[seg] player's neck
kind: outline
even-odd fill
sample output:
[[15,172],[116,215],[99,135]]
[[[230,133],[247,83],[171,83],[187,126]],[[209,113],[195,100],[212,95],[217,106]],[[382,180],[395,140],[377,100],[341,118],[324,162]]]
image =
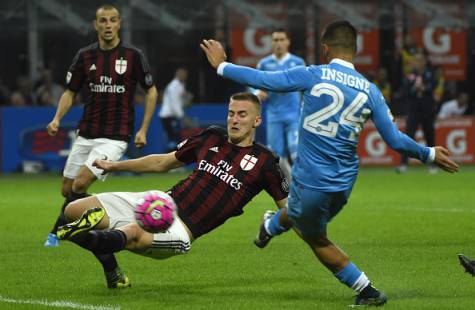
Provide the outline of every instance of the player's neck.
[[249,137],[244,139],[240,141],[233,141],[229,138],[228,137],[228,142],[236,146],[241,147],[248,147],[253,145],[253,137],[251,136]]
[[274,56],[277,60],[281,60],[287,56],[288,52],[284,52],[286,53],[278,54],[275,53],[273,54]]
[[113,49],[120,43],[120,39],[121,38],[117,37],[113,40],[108,42],[109,41],[106,41],[99,39],[99,47],[101,50],[105,50],[105,51]]
[[336,55],[331,55],[329,58],[329,62],[330,62],[334,59],[340,59],[348,62],[353,63],[353,56],[346,54],[334,54]]

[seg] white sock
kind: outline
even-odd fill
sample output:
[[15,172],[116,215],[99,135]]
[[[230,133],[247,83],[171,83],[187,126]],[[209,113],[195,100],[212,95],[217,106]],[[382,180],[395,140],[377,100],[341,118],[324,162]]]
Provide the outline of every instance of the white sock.
[[355,290],[356,292],[360,293],[370,282],[368,278],[363,271],[360,276],[355,282],[352,286],[351,288]]

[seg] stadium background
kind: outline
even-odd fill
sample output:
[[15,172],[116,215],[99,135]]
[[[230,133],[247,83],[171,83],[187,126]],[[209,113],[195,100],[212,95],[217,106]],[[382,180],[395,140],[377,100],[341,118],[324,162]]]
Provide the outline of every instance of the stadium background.
[[[319,35],[323,25],[332,20],[344,18],[350,20],[359,29],[358,43],[359,53],[355,60],[356,67],[371,79],[377,79],[378,70],[383,67],[387,72],[391,91],[387,99],[394,115],[404,116],[408,108],[402,87],[403,69],[401,53],[407,34],[429,52],[431,62],[441,69],[444,83],[441,102],[454,98],[463,88],[473,95],[475,51],[474,35],[475,31],[475,1],[347,1],[260,1],[214,0],[201,2],[191,1],[175,1],[125,0],[115,2],[122,14],[121,38],[136,45],[144,51],[152,68],[159,90],[163,90],[178,67],[186,67],[190,73],[186,88],[194,95],[194,105],[187,113],[193,119],[189,127],[203,127],[212,123],[224,125],[223,106],[230,94],[245,89],[239,85],[219,78],[207,63],[198,45],[202,38],[216,38],[226,45],[229,59],[239,64],[254,66],[259,59],[271,52],[269,31],[275,27],[282,27],[288,30],[291,40],[291,52],[303,57],[308,64],[320,63]],[[18,88],[22,78],[31,85],[32,91],[41,84],[42,72],[46,69],[51,70],[56,83],[64,85],[64,75],[76,50],[96,40],[96,34],[91,24],[95,8],[103,2],[97,1],[22,0],[18,1],[7,0],[0,3],[0,20],[2,29],[0,33],[2,68],[0,75],[0,106],[1,150],[0,171],[7,172],[18,171],[39,164],[45,170],[60,170],[65,160],[75,124],[81,113],[82,96],[77,99],[77,105],[65,120],[65,125],[56,140],[48,137],[43,129],[54,113],[55,106],[46,107],[34,102],[26,102],[26,107],[7,107],[12,104],[9,96]],[[447,146],[461,163],[473,163],[475,159],[475,127],[472,116],[462,120],[438,123],[437,143]],[[399,156],[387,149],[373,129],[365,129],[359,151],[363,164],[396,165]],[[128,157],[164,151],[165,138],[158,117],[154,117],[149,135],[149,145],[143,152],[130,147]],[[265,125],[258,132],[257,140],[265,143]],[[136,96],[140,116],[143,93]],[[466,114],[473,115],[472,101]],[[400,119],[400,128],[404,128],[404,118]]]
[[[186,67],[190,73],[186,88],[194,95],[194,105],[187,113],[192,118],[191,127],[202,127],[213,123],[224,125],[223,108],[230,94],[245,89],[240,85],[218,78],[206,61],[198,46],[202,38],[216,38],[226,45],[229,59],[236,63],[253,66],[262,57],[270,53],[270,30],[275,27],[282,27],[288,30],[291,41],[291,52],[303,57],[308,64],[320,63],[319,36],[323,25],[332,20],[345,18],[354,23],[360,32],[358,39],[359,53],[355,60],[356,67],[372,80],[377,80],[378,69],[385,68],[391,89],[387,100],[395,116],[404,116],[407,110],[402,83],[403,73],[401,52],[405,45],[405,37],[410,35],[417,44],[428,51],[432,64],[441,70],[444,82],[441,102],[455,98],[461,90],[468,90],[471,100],[467,115],[473,115],[473,102],[475,51],[475,27],[475,1],[360,1],[257,1],[213,0],[201,2],[191,1],[175,1],[126,0],[113,2],[121,9],[123,23],[121,38],[141,48],[146,54],[157,82],[158,89],[162,92],[178,67]],[[44,107],[37,102],[33,91],[41,85],[44,70],[50,70],[56,83],[64,85],[64,75],[76,50],[96,40],[96,34],[91,24],[95,9],[102,1],[7,0],[0,3],[1,42],[0,57],[2,62],[0,74],[0,125],[1,133],[0,172],[12,172],[41,166],[46,170],[60,170],[64,162],[75,124],[81,113],[82,96],[78,96],[77,105],[65,120],[65,126],[57,139],[48,138],[43,129],[54,114],[55,106]],[[437,143],[447,146],[461,163],[473,163],[475,159],[475,127],[472,116],[462,120],[438,123]],[[399,156],[387,149],[373,129],[365,129],[359,151],[363,164],[396,165]],[[143,152],[131,147],[127,156],[134,157],[143,154],[164,151],[165,138],[159,119],[155,115],[149,135],[149,145]],[[23,107],[12,106],[11,96],[23,81],[30,85],[32,95]],[[258,132],[257,140],[265,143],[265,125]],[[143,94],[139,93],[136,99],[140,116]],[[404,128],[403,117],[399,127]],[[183,135],[190,134],[190,127]]]
[[[70,136],[82,111],[81,99],[66,116],[63,129],[54,140],[43,130],[55,112],[55,106],[39,106],[29,101],[26,106],[12,106],[8,96],[17,89],[17,80],[22,77],[37,85],[44,68],[51,69],[57,83],[63,84],[65,73],[75,52],[97,38],[91,24],[95,9],[103,1],[41,0],[2,0],[0,7],[0,309],[346,309],[353,300],[352,292],[338,283],[292,232],[277,238],[262,252],[252,244],[263,212],[274,204],[265,192],[255,198],[240,217],[231,219],[216,231],[197,240],[189,254],[163,261],[156,261],[128,253],[119,253],[118,260],[134,285],[129,291],[111,291],[106,288],[100,267],[88,253],[67,242],[54,249],[43,248],[44,239],[63,201],[59,191],[61,180],[59,173],[71,141]],[[405,33],[412,33],[424,45],[423,34],[434,43],[437,59],[448,61],[444,96],[450,100],[461,87],[471,92],[471,107],[464,119],[453,119],[440,124],[440,143],[452,145],[451,151],[469,162],[474,146],[473,111],[475,47],[475,1],[291,1],[182,1],[129,0],[112,2],[121,8],[123,20],[122,38],[142,48],[152,66],[159,90],[163,90],[178,66],[185,66],[191,71],[187,86],[196,98],[188,113],[198,127],[216,123],[224,124],[227,97],[242,87],[217,77],[197,46],[202,38],[216,38],[226,43],[231,60],[251,65],[261,56],[270,52],[268,30],[275,26],[287,27],[292,41],[291,51],[305,58],[308,63],[319,63],[319,36],[322,26],[330,19],[347,18],[362,31],[359,65],[370,77],[380,66],[388,70],[392,93],[389,103],[394,113],[403,117],[406,111],[405,100],[400,96],[401,66],[400,51]],[[329,227],[329,234],[389,297],[388,309],[474,309],[473,279],[465,274],[458,264],[456,254],[461,252],[474,257],[474,186],[475,167],[463,163],[460,172],[453,175],[442,173],[430,175],[424,167],[412,168],[403,176],[396,174],[393,168],[362,168],[349,203]],[[96,182],[89,192],[164,190],[186,177],[186,173],[111,176],[106,182]],[[368,124],[362,137],[360,154],[373,152],[365,164],[395,164],[399,159],[389,152]],[[131,148],[127,156],[133,157],[161,150],[164,137],[159,120],[155,115],[148,136],[149,146],[142,151]],[[37,172],[42,169],[55,171],[51,173],[12,173],[23,170]],[[137,95],[138,114],[142,113],[142,97]],[[263,141],[262,127],[257,138]]]

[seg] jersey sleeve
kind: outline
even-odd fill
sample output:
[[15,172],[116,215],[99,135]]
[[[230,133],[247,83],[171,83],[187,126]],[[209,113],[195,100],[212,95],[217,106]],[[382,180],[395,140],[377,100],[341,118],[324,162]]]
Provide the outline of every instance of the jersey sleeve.
[[430,149],[417,143],[405,134],[398,130],[394,122],[388,106],[387,105],[381,92],[377,90],[375,90],[372,97],[373,102],[372,113],[372,120],[383,139],[391,148],[400,153],[406,154],[410,157],[418,159],[424,163],[428,161],[430,152]]
[[175,156],[178,160],[184,163],[189,164],[195,162],[197,159],[197,155],[199,151],[199,148],[203,143],[207,133],[203,130],[203,131],[184,140],[177,145],[177,150]]
[[280,167],[277,159],[273,159],[269,164],[267,168],[264,172],[264,188],[267,193],[276,201],[281,200],[287,197],[289,192],[289,184]]
[[135,63],[135,72],[137,80],[140,84],[143,89],[146,90],[154,86],[154,82],[150,67],[143,53],[139,50],[136,52]]
[[298,66],[288,70],[280,71],[274,71],[270,72],[257,70],[252,68],[227,63],[223,68],[222,73],[218,67],[218,73],[223,75],[223,77],[233,80],[236,82],[254,87],[260,89],[279,92],[283,92],[302,91],[310,87],[313,77],[307,67]]
[[84,66],[84,61],[83,56],[81,51],[82,50],[78,51],[73,59],[72,63],[69,68],[66,77],[66,88],[76,93],[80,90],[84,81],[86,77]]

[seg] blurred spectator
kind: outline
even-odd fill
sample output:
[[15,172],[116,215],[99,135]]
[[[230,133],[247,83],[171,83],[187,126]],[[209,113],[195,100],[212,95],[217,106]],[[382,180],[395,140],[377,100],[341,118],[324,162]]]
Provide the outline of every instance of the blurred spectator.
[[11,94],[10,101],[11,106],[18,107],[27,105],[27,103],[24,96],[19,92],[15,92]]
[[0,77],[0,106],[4,106],[9,104],[10,91],[4,82],[2,77]]
[[185,115],[184,108],[190,105],[193,97],[192,94],[186,91],[185,84],[188,77],[188,71],[184,68],[178,68],[175,73],[175,77],[166,87],[164,92],[162,105],[159,114],[163,125],[166,132],[168,141],[167,148],[169,151],[174,150],[177,144],[181,139],[180,132],[182,128]]
[[64,88],[60,85],[54,82],[53,77],[52,71],[48,69],[44,69],[42,76],[42,80],[39,86],[36,91],[36,96],[38,105],[47,106],[57,106],[60,98],[64,91]]
[[390,103],[392,98],[392,92],[391,85],[388,79],[388,73],[386,69],[382,67],[380,68],[379,68],[376,76],[373,82],[381,91],[386,101],[386,102]]
[[[436,105],[436,90],[439,84],[439,77],[436,70],[432,67],[428,61],[426,53],[421,49],[413,57],[412,62],[412,69],[410,73],[406,75],[403,86],[406,93],[406,97],[409,104],[409,108],[406,123],[406,133],[409,137],[414,138],[417,129],[421,124],[427,146],[434,146],[435,133],[434,128]],[[401,165],[397,168],[397,172],[402,173],[407,171],[408,157],[403,155]],[[434,173],[437,169],[431,166],[429,171]]]
[[27,76],[21,76],[17,78],[17,88],[11,95],[10,100],[11,104],[15,106],[32,105],[36,104],[35,96],[32,89],[32,82]]
[[404,41],[402,49],[400,50],[400,54],[402,65],[403,77],[409,74],[413,71],[413,60],[415,53],[416,55],[421,48],[421,47],[417,45],[415,40],[411,34],[406,34],[404,38]]
[[464,92],[461,92],[455,99],[447,101],[443,103],[440,110],[438,114],[438,118],[441,119],[445,119],[451,117],[465,115],[463,114],[467,111],[469,104],[469,98],[468,93]]
[[441,68],[437,68],[436,71],[436,79],[437,83],[435,88],[434,91],[434,98],[437,104],[440,104],[445,93],[445,79],[443,75],[443,72]]

